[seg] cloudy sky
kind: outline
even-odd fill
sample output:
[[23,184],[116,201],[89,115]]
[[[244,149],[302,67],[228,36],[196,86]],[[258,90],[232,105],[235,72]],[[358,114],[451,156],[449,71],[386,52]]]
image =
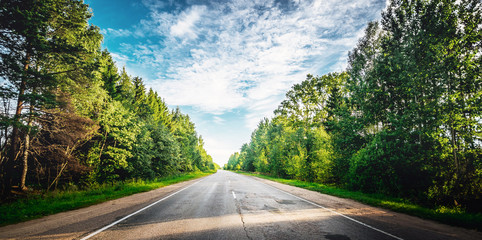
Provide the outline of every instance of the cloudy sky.
[[218,164],[222,165],[227,162],[229,155],[239,150],[242,144],[249,142],[251,133],[263,117],[270,117],[291,86],[304,80],[307,74],[320,75],[335,71],[343,71],[346,66],[347,54],[356,44],[368,22],[379,19],[381,11],[385,6],[385,0],[189,0],[84,0],[89,4],[94,15],[90,22],[100,27],[104,37],[103,47],[111,53],[119,68],[125,66],[129,75],[142,77],[147,85],[159,93],[171,108],[179,107],[190,116],[205,141],[205,148]]

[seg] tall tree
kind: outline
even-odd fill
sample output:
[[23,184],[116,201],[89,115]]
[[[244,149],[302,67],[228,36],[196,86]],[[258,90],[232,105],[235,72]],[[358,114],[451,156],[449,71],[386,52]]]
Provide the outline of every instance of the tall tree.
[[[32,122],[36,114],[37,109],[49,104],[55,103],[56,98],[54,92],[60,84],[60,75],[72,75],[81,70],[80,66],[85,66],[85,64],[75,64],[82,60],[82,53],[88,51],[83,44],[79,43],[78,39],[85,39],[85,35],[95,35],[95,29],[88,27],[87,20],[90,16],[86,5],[76,0],[48,0],[44,1],[32,0],[20,1],[10,0],[0,2],[0,42],[1,48],[0,75],[5,81],[1,96],[10,96],[16,103],[16,109],[8,123],[11,127],[9,154],[6,160],[2,162],[3,186],[7,188],[18,182],[21,188],[25,188],[25,174],[19,174],[18,161],[19,157],[23,155],[22,172],[26,172]],[[22,140],[20,133],[25,129]],[[29,106],[27,111],[25,106]]]
[[125,67],[123,67],[122,71],[120,74],[120,78],[116,87],[116,96],[115,100],[116,100],[130,104],[132,104],[134,101],[135,94],[134,89],[134,85],[131,78],[127,73]]
[[[121,79],[121,76],[119,76],[118,70],[112,57],[107,50],[103,50],[101,55],[102,67],[101,71],[102,77],[103,82],[104,80],[104,88],[110,96],[114,99],[118,98],[118,86],[119,82]],[[122,79],[124,82],[125,80],[126,79]]]
[[[353,92],[353,100],[359,108],[361,117],[364,121],[366,132],[374,136],[373,142],[354,159],[354,175],[361,176],[366,174],[355,169],[371,169],[358,164],[367,160],[374,161],[370,165],[386,164],[395,174],[387,181],[377,184],[393,193],[411,195],[424,191],[435,181],[439,183],[431,187],[430,191],[439,197],[457,197],[459,202],[463,199],[481,197],[471,193],[480,186],[474,182],[480,181],[475,170],[481,152],[480,143],[473,130],[480,127],[480,108],[476,104],[480,99],[480,86],[481,72],[480,68],[481,48],[480,42],[481,30],[481,1],[451,1],[433,0],[429,1],[415,0],[413,1],[392,1],[383,15],[380,29],[377,24],[370,24],[365,36],[350,56],[351,87]],[[367,186],[375,186],[374,172],[366,172]],[[389,154],[395,146],[401,154]]]

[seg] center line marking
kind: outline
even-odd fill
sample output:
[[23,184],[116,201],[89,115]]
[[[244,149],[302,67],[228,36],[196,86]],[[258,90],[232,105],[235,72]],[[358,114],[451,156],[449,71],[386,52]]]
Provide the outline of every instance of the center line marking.
[[232,192],[232,196],[233,194],[234,199],[236,199],[236,196],[233,190]]
[[391,237],[398,240],[403,240],[403,239],[397,236],[391,234],[382,230],[365,223],[357,220],[348,216],[338,212],[331,209],[318,204],[311,201],[295,195],[263,182],[259,181],[258,182],[273,189],[277,190],[293,197],[310,204],[340,216],[354,222],[381,233]]

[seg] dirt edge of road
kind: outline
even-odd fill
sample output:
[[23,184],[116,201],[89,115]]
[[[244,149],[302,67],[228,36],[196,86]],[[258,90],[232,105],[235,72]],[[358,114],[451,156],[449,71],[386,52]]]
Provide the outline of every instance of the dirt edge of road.
[[0,239],[77,239],[82,237],[144,207],[154,202],[198,181],[202,181],[205,177],[195,179],[182,182],[159,188],[151,191],[140,193],[79,209],[55,214],[37,219],[15,224],[0,227]]
[[[30,221],[6,226],[0,228],[0,239],[79,239],[98,229],[103,227],[154,202],[206,178],[207,177],[186,181],[147,192],[141,193],[76,210],[56,214]],[[376,226],[382,230],[405,239],[423,239],[424,232],[435,232],[443,235],[450,239],[482,239],[482,232],[450,226],[392,211],[366,205],[353,200],[340,198],[255,177],[242,175],[245,177],[252,178],[265,184],[307,200],[331,210],[372,226]]]
[[276,182],[252,176],[244,176],[252,178],[283,191],[297,196],[324,207],[372,226],[380,226],[384,229],[397,236],[405,236],[407,233],[396,229],[414,229],[414,235],[419,229],[420,232],[428,230],[458,239],[482,239],[482,233],[474,230],[451,226],[401,213],[394,212],[390,210],[374,207],[354,201],[350,199],[341,198],[313,191]]

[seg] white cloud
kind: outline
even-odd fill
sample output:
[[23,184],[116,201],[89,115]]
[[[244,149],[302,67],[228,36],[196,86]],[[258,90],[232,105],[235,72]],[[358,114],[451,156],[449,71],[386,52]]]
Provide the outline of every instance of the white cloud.
[[200,20],[206,8],[205,6],[199,6],[195,5],[186,11],[181,13],[179,18],[175,24],[170,27],[170,34],[175,37],[193,39],[197,39],[197,32],[195,24]]
[[123,54],[114,53],[110,53],[110,54],[118,67],[125,66],[128,61],[129,61],[129,57]]
[[[131,56],[138,67],[151,72],[152,78],[148,79],[147,84],[158,92],[170,106],[191,106],[201,112],[219,115],[240,108],[246,109],[245,122],[246,126],[252,131],[262,118],[270,116],[284,97],[285,92],[295,83],[303,81],[308,73],[320,75],[333,71],[342,71],[346,66],[347,52],[354,47],[367,22],[379,18],[380,11],[385,5],[385,0],[361,0],[345,1],[333,0],[291,1],[282,6],[273,0],[229,0],[224,3],[215,2],[205,6],[196,5],[184,7],[177,5],[167,12],[168,6],[175,6],[175,0],[165,4],[155,4],[159,1],[144,0],[144,4],[150,8],[150,13],[130,34],[148,40],[137,43],[126,44],[122,53]],[[222,124],[222,118],[213,117],[213,123]],[[119,30],[118,35],[127,34]]]
[[132,35],[132,33],[130,30],[124,29],[119,29],[105,28],[107,29],[102,29],[101,32],[104,35],[108,35],[111,37],[128,37]]
[[341,4],[337,1],[302,1],[296,5],[296,11],[288,11],[278,8],[274,1],[263,1],[232,1],[225,4],[213,6],[191,6],[183,11],[168,13],[153,9],[150,20],[143,21],[141,25],[143,29],[162,37],[161,48],[155,48],[144,45],[135,46],[133,52],[143,61],[159,68],[158,80],[149,83],[172,105],[192,105],[203,111],[213,113],[220,113],[283,93],[294,83],[302,81],[308,73],[319,74],[333,70],[342,70],[346,57],[347,51],[355,45],[360,29],[364,27],[364,22],[355,24],[358,20],[351,17],[372,13],[373,1],[367,0]]
[[271,96],[261,100],[255,102],[251,105],[247,107],[250,112],[245,116],[246,124],[247,128],[253,130],[257,127],[260,121],[264,118],[270,118],[274,115],[273,112],[278,106],[284,97],[284,94],[280,94],[276,96]]
[[214,116],[213,119],[214,122],[219,125],[224,124],[225,120],[223,118],[216,116]]
[[[167,6],[167,3],[165,1],[153,0],[144,0],[140,1],[146,6],[151,9],[161,9]],[[171,3],[173,2],[171,1],[170,1]]]

